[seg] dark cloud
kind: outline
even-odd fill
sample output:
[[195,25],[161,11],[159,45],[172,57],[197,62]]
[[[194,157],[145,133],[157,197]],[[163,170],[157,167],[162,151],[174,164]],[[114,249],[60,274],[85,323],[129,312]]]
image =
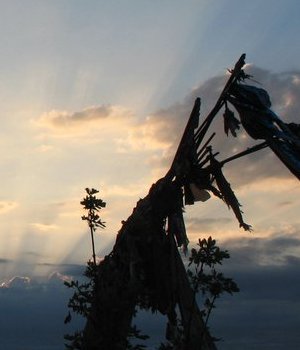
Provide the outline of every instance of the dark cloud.
[[111,107],[107,106],[100,106],[98,107],[94,107],[86,109],[82,111],[71,113],[60,113],[58,112],[49,116],[54,126],[61,127],[65,127],[69,125],[75,124],[87,121],[97,120],[98,119],[102,119],[108,117],[111,111]]
[[245,303],[248,299],[253,302],[257,299],[258,301],[269,300],[274,300],[274,303],[279,301],[289,303],[288,307],[292,309],[293,301],[298,302],[300,290],[300,280],[299,276],[300,260],[299,254],[300,250],[300,239],[295,235],[290,237],[282,235],[275,234],[267,238],[252,238],[226,241],[221,247],[228,250],[230,254],[230,259],[224,263],[222,270],[235,279],[241,289],[241,293],[238,298]]
[[217,218],[219,217],[214,218],[212,217],[208,217],[206,218],[191,218],[186,220],[188,233],[189,232],[197,232],[212,231],[216,226],[218,227],[222,227],[222,226],[232,222],[233,220],[232,218],[222,217]]
[[253,237],[237,239],[230,239],[221,244],[231,253],[231,264],[238,267],[246,265],[248,267],[250,266],[254,268],[258,266],[267,265],[273,266],[286,265],[288,261],[291,261],[291,256],[296,253],[300,252],[300,243],[299,234],[295,233],[294,234],[283,232],[281,234],[275,233],[269,237]]
[[42,257],[42,254],[39,253],[34,251],[25,251],[27,252],[23,252],[22,255],[30,257],[39,258],[37,257]]
[[12,260],[4,258],[0,258],[0,264],[5,264],[13,262],[12,261]]
[[60,271],[65,274],[73,276],[76,278],[83,275],[84,272],[86,268],[86,265],[67,264],[66,264],[60,266]]
[[0,322],[1,326],[0,330],[1,348],[8,350],[61,350],[64,346],[63,334],[72,333],[77,329],[81,329],[83,325],[82,320],[76,318],[72,324],[66,326],[63,322],[67,312],[67,304],[72,292],[63,285],[58,283],[52,279],[43,283],[31,280],[29,284],[20,284],[18,288],[0,288],[0,301],[1,305]]
[[[231,256],[219,269],[228,277],[232,277],[238,284],[240,291],[232,296],[223,296],[216,301],[216,308],[213,312],[210,321],[212,334],[223,339],[217,345],[218,349],[224,350],[253,349],[263,350],[268,349],[298,349],[300,345],[299,329],[300,325],[299,313],[300,309],[299,297],[300,293],[300,280],[299,276],[300,260],[300,240],[296,234],[287,237],[283,231],[281,235],[277,233],[269,237],[228,240],[220,244],[222,249],[228,249]],[[203,301],[199,296],[200,305]]]
[[297,349],[300,344],[300,339],[298,330],[300,325],[299,312],[300,312],[299,295],[300,291],[299,266],[299,260],[295,256],[283,265],[274,265],[264,266],[247,264],[247,258],[240,267],[236,265],[230,267],[230,261],[225,271],[227,276],[233,277],[238,284],[240,292],[231,297],[223,297],[217,302],[215,311],[211,320],[211,326],[216,336],[224,339],[217,348],[225,350],[241,349],[259,349],[263,350],[268,349]]
[[97,124],[93,123],[102,120],[108,120],[108,118],[113,117],[116,119],[125,117],[124,115],[128,116],[128,111],[117,106],[105,105],[100,105],[87,108],[80,111],[70,112],[55,110],[45,113],[38,119],[35,122],[37,126],[49,128],[58,132],[71,131],[71,130],[75,131],[83,127],[84,125],[89,126],[94,126]]
[[[223,339],[217,345],[219,350],[232,350],[245,349],[250,350],[254,349],[259,350],[271,350],[298,349],[300,344],[299,328],[300,324],[299,319],[299,303],[293,300],[271,299],[266,296],[260,299],[245,298],[242,291],[239,294],[233,297],[224,298],[219,300],[212,316],[210,325],[214,335]],[[250,279],[249,282],[253,283],[257,283],[257,279]]]
[[291,201],[282,201],[284,202],[279,202],[278,205],[279,207],[283,207],[288,206],[294,203]]
[[[202,102],[201,111],[202,120],[213,107],[223,88],[228,76],[219,76],[208,80],[195,89],[186,97],[182,103],[175,105],[163,110],[159,110],[150,117],[147,122],[151,124],[159,124],[164,123],[164,127],[154,135],[160,141],[172,143],[168,151],[164,155],[164,159],[160,161],[160,166],[164,164],[168,166],[174,154],[188,117],[192,109],[196,97],[200,97]],[[294,71],[279,73],[275,73],[253,66],[248,66],[246,69],[247,73],[253,75],[255,80],[259,81],[262,87],[267,90],[273,102],[273,110],[286,122],[300,122],[299,110],[300,106],[300,72]],[[265,149],[240,160],[233,161],[230,165],[225,166],[225,171],[231,181],[236,186],[251,182],[255,180],[271,177],[282,178],[292,176],[289,172],[270,150]],[[237,152],[257,143],[248,136],[242,131],[239,132],[238,138],[226,137],[223,131],[222,111],[217,120],[213,122],[211,130],[217,132],[213,145],[214,149],[220,151],[220,159],[226,158]]]
[[86,266],[78,264],[62,264],[44,263],[40,263],[37,265],[44,267],[50,268],[50,269],[55,271],[59,271],[64,274],[73,276],[75,277],[82,276],[85,270]]

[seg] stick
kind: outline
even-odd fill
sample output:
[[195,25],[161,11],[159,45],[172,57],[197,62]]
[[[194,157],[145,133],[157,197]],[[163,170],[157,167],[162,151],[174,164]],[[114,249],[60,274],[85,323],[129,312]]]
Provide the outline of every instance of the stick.
[[241,70],[245,63],[245,59],[246,55],[244,54],[243,53],[235,65],[234,69],[231,71],[231,75],[226,84],[217,101],[215,105],[202,124],[199,128],[195,136],[197,138],[203,139],[203,138],[211,123],[223,105],[224,103],[224,98],[228,91],[230,87],[237,79]]
[[186,152],[186,151],[192,142],[194,142],[194,130],[198,127],[200,110],[201,102],[200,98],[196,98],[195,103],[187,124],[180,142],[175,155],[174,159],[170,168],[168,172],[165,177],[168,180],[172,180],[172,179],[176,174],[176,169],[177,165],[181,162],[182,157],[184,157]]
[[228,158],[220,162],[221,166],[222,166],[227,163],[231,161],[239,158],[249,154],[253,153],[262,149],[268,147],[267,141],[266,143],[265,141],[248,149]]

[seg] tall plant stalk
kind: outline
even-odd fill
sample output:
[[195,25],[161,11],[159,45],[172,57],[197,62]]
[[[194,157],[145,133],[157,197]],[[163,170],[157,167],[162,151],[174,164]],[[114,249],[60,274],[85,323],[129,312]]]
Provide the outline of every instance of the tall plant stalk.
[[[106,203],[102,199],[98,199],[96,195],[99,191],[93,188],[85,188],[86,195],[80,203],[84,209],[88,211],[87,215],[82,216],[82,220],[87,221],[90,230],[92,246],[92,261],[89,260],[84,274],[89,280],[83,284],[78,281],[64,282],[67,287],[73,289],[74,293],[68,303],[68,308],[74,313],[80,315],[85,318],[89,318],[92,303],[94,299],[97,288],[96,267],[97,265],[95,247],[94,234],[98,227],[105,228],[105,223],[101,221],[98,213],[100,209],[105,207]],[[78,331],[73,334],[67,334],[63,337],[69,343],[65,343],[65,348],[72,350],[81,350],[83,347],[83,331]],[[70,310],[64,321],[65,324],[71,322],[72,316]]]
[[103,222],[98,214],[101,208],[105,208],[106,204],[103,200],[96,197],[96,194],[100,192],[93,188],[86,188],[85,190],[87,194],[84,199],[80,203],[84,209],[88,211],[88,214],[82,216],[82,220],[86,220],[88,224],[90,231],[92,246],[92,254],[94,267],[96,267],[96,257],[95,248],[94,233],[98,227],[105,228],[105,223]]

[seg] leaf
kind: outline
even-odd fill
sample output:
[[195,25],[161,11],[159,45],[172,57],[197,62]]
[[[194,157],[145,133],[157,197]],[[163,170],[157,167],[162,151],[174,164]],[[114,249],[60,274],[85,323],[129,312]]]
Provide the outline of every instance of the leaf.
[[237,135],[236,131],[240,129],[240,122],[234,115],[233,111],[230,110],[226,104],[224,115],[223,113],[224,123],[224,131],[228,137],[229,130],[231,132],[232,136],[237,137]]

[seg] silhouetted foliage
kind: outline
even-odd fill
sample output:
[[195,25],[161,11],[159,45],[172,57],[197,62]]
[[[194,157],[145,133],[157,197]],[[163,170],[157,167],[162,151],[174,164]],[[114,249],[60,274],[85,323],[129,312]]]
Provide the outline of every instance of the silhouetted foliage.
[[85,190],[87,194],[84,199],[80,203],[84,209],[88,211],[88,214],[82,216],[82,220],[86,220],[90,229],[91,238],[92,244],[92,251],[94,264],[96,267],[96,259],[94,239],[94,233],[98,227],[105,228],[105,223],[103,222],[98,214],[101,208],[105,208],[106,204],[103,200],[98,198],[95,195],[100,192],[93,188],[86,188]]
[[[217,265],[222,265],[224,259],[229,259],[230,256],[227,250],[221,250],[216,244],[216,240],[211,237],[199,239],[197,244],[199,248],[192,248],[190,253],[187,274],[194,293],[194,303],[192,306],[191,317],[196,310],[197,296],[202,297],[203,303],[201,310],[200,308],[201,316],[203,317],[206,329],[208,329],[208,321],[215,306],[216,299],[220,298],[223,293],[227,293],[232,294],[239,291],[237,284],[230,278],[225,277],[222,273],[217,271]],[[181,349],[188,350],[189,348],[189,341],[190,329],[184,332],[180,323],[177,330],[176,338],[172,342],[162,343],[158,350],[162,350]],[[213,338],[216,342],[217,338]]]
[[[88,214],[82,216],[82,220],[87,221],[90,230],[92,245],[92,251],[93,261],[88,261],[84,275],[86,280],[85,282],[73,281],[70,282],[66,281],[64,283],[67,287],[73,289],[74,293],[68,303],[68,307],[72,312],[85,318],[88,318],[93,300],[95,295],[96,285],[96,259],[94,239],[94,234],[98,228],[105,228],[105,224],[101,219],[98,213],[100,209],[105,207],[106,203],[101,199],[97,198],[96,195],[99,191],[93,188],[92,189],[86,188],[85,190],[87,194],[80,203],[83,207],[83,209],[88,211]],[[81,349],[82,345],[83,331],[78,331],[71,335],[65,335],[64,338],[70,343],[65,345],[67,349]],[[71,322],[72,318],[70,310],[64,321],[65,324]]]
[[189,268],[187,272],[191,285],[196,296],[197,293],[201,293],[205,300],[201,312],[204,318],[206,328],[212,311],[215,307],[216,300],[224,293],[228,293],[232,295],[234,293],[239,292],[239,288],[232,278],[225,277],[223,273],[216,270],[216,265],[222,265],[224,259],[229,259],[230,256],[227,250],[221,250],[216,244],[216,240],[210,236],[208,239],[199,239],[197,244],[199,247],[197,251],[194,247],[191,250],[191,254],[189,258]]

